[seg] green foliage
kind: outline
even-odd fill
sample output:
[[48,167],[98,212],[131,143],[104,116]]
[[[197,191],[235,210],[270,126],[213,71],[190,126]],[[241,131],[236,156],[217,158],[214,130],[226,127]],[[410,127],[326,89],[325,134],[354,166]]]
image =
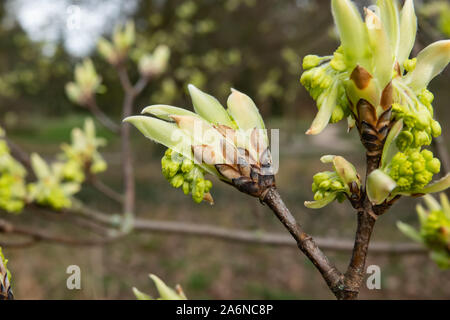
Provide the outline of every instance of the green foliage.
[[433,157],[433,153],[429,150],[409,149],[406,153],[399,152],[394,156],[385,171],[396,181],[398,190],[402,191],[413,190],[419,190],[425,187],[432,179],[433,175],[439,173],[440,169],[440,162],[438,158]]
[[426,209],[419,205],[417,207],[417,211],[420,223],[420,228],[418,232],[412,227],[402,222],[398,222],[398,227],[404,234],[412,239],[425,245],[430,251],[430,256],[437,264],[441,269],[450,269],[450,204],[445,194],[441,194],[441,203],[439,203],[431,196],[427,194],[424,198],[428,208]]
[[97,149],[106,145],[105,139],[99,138],[96,135],[94,124],[92,119],[85,119],[84,130],[77,128],[72,129],[71,145],[67,144],[63,144],[61,147],[64,153],[59,156],[60,160],[64,162],[63,173],[65,179],[79,183],[82,183],[85,179],[85,170],[90,174],[97,174],[107,170],[107,164]]
[[100,76],[96,72],[93,62],[89,59],[85,59],[81,64],[77,64],[75,68],[75,82],[69,82],[66,86],[66,93],[69,99],[73,102],[82,106],[86,106],[92,99],[94,94],[103,92],[105,89],[101,84],[102,80]]
[[358,175],[353,165],[342,157],[329,155],[321,158],[322,163],[332,163],[334,171],[327,171],[318,173],[313,177],[312,190],[314,194],[314,201],[309,201],[305,202],[305,206],[315,209],[323,207],[336,199],[340,202],[342,202],[346,199],[346,195],[351,196],[354,191],[359,189],[361,183]]
[[71,197],[80,190],[81,186],[87,175],[93,175],[105,171],[107,166],[106,162],[98,151],[98,147],[105,145],[105,140],[97,137],[92,119],[86,119],[84,129],[74,128],[72,132],[72,145],[66,144],[61,145],[63,153],[58,156],[60,160],[49,165],[36,153],[31,154],[31,164],[36,180],[27,184],[25,178],[27,173],[24,167],[16,160],[12,156],[5,140],[3,129],[0,133],[0,208],[8,212],[20,213],[26,204],[35,203],[58,210],[71,207],[72,203]]
[[9,147],[4,139],[5,135],[4,131],[0,127],[0,208],[8,212],[17,213],[21,211],[25,204],[26,193],[25,180],[26,171],[20,163],[11,156]]
[[28,195],[28,201],[32,202],[34,201],[43,206],[48,206],[56,210],[59,210],[65,208],[69,208],[72,204],[70,197],[80,190],[80,185],[75,182],[63,182],[64,176],[64,171],[63,173],[64,165],[61,163],[53,163],[50,167],[38,154],[34,153],[31,156],[31,162],[33,170],[37,178],[37,182],[29,183],[27,187]]

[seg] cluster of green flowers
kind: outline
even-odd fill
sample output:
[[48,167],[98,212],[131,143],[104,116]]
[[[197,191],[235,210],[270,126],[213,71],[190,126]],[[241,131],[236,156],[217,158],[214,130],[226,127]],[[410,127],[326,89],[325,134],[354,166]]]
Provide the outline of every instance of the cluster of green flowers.
[[[426,145],[430,145],[433,138],[440,136],[442,131],[439,122],[433,119],[433,108],[432,103],[434,99],[434,95],[427,88],[423,88],[418,94],[413,93],[412,90],[402,85],[398,81],[394,82],[395,94],[397,95],[396,102],[392,104],[393,119],[398,120],[402,119],[404,124],[403,129],[396,141],[398,147],[401,151],[405,151],[410,148],[419,148]],[[404,68],[408,72],[414,71],[417,59],[407,59],[404,64]]]
[[1,138],[4,138],[4,132],[0,127],[0,201],[0,208],[8,212],[15,213],[20,212],[24,206],[25,202],[26,194],[25,180],[24,179],[26,172],[22,165],[11,156],[9,148],[5,140]]
[[102,85],[101,86],[102,81],[101,77],[97,73],[94,66],[93,62],[89,59],[85,59],[82,63],[76,65],[75,70],[75,81],[67,83],[65,88],[68,98],[73,102],[79,105],[84,106],[87,104],[94,94],[103,92],[107,89]]
[[71,197],[81,189],[80,185],[85,179],[85,173],[95,174],[106,170],[107,165],[96,148],[105,144],[104,140],[96,137],[94,123],[90,118],[85,121],[84,131],[78,128],[72,130],[72,145],[65,144],[61,146],[64,153],[60,155],[60,161],[49,165],[37,154],[31,154],[31,166],[37,180],[27,184],[25,178],[27,173],[24,167],[16,160],[12,156],[4,137],[4,132],[0,127],[0,209],[16,213],[20,212],[26,204],[34,202],[43,206],[48,206],[57,210],[70,207],[72,203]]
[[330,195],[334,193],[338,193],[336,197],[339,202],[343,202],[345,199],[345,195],[344,193],[348,192],[348,188],[341,179],[336,172],[328,171],[324,172],[320,172],[313,176],[312,190],[314,194],[314,200],[318,201],[330,196]]
[[92,174],[96,174],[104,171],[108,168],[106,162],[98,151],[98,147],[105,146],[106,142],[105,139],[97,138],[94,123],[92,119],[86,119],[84,125],[84,130],[77,128],[73,128],[71,135],[71,144],[63,144],[61,147],[64,153],[60,155],[60,159],[64,162],[63,171],[63,175],[65,179],[81,183],[85,180],[85,172]]
[[347,196],[351,197],[354,192],[359,193],[359,189],[361,184],[359,176],[356,171],[355,167],[349,162],[341,156],[327,155],[320,158],[321,162],[326,163],[332,163],[334,171],[326,171],[317,173],[313,178],[312,189],[314,196],[314,201],[308,201],[304,203],[306,207],[316,209],[321,208],[325,206],[336,199],[340,202],[343,202]]
[[343,81],[346,76],[344,62],[339,48],[333,56],[320,57],[315,55],[308,55],[303,60],[303,68],[305,71],[302,75],[300,81],[303,86],[307,89],[313,99],[316,101],[319,112],[308,133],[314,134],[320,132],[325,127],[328,122],[335,123],[341,120],[350,114],[349,103],[347,98]]
[[64,163],[53,163],[50,167],[38,154],[34,153],[31,156],[31,164],[34,172],[37,178],[37,181],[27,185],[28,199],[29,202],[35,202],[43,206],[48,206],[57,210],[70,207],[72,203],[71,200],[71,196],[80,190],[80,184],[75,182],[64,182],[64,175],[63,173]]
[[212,187],[212,182],[204,178],[205,171],[191,160],[176,152],[171,149],[167,149],[161,161],[163,175],[170,183],[175,188],[182,188],[185,195],[192,194],[192,199],[197,203],[204,201],[202,200],[213,201],[209,193],[209,192]]
[[132,46],[135,42],[136,35],[135,34],[135,27],[133,22],[129,21],[125,26],[120,26],[115,29],[112,38],[112,42],[111,42],[104,38],[101,38],[98,43],[98,50],[101,56],[107,60],[110,63],[114,65],[118,64],[125,58],[129,51]]
[[428,210],[420,205],[416,207],[420,224],[420,230],[416,231],[413,227],[402,222],[398,222],[397,225],[402,232],[414,240],[423,244],[429,249],[431,250],[431,257],[441,268],[446,269],[450,268],[450,205],[448,199],[445,194],[441,194],[441,204],[428,194],[424,198]]
[[431,182],[433,175],[439,173],[440,169],[440,162],[438,158],[433,157],[433,153],[428,150],[410,149],[405,152],[398,152],[392,159],[385,170],[396,183],[399,191],[414,190],[418,190],[424,188],[427,184]]

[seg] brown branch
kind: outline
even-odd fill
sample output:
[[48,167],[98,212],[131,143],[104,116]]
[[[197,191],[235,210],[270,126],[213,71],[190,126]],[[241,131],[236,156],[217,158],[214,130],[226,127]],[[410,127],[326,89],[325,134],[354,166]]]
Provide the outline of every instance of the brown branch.
[[95,176],[94,175],[90,181],[91,185],[100,192],[112,200],[122,205],[124,201],[124,197],[122,195],[105,184]]
[[[133,229],[137,232],[142,233],[157,233],[165,235],[179,235],[213,239],[241,244],[260,245],[275,247],[282,247],[293,248],[297,247],[296,241],[289,235],[278,233],[266,232],[259,230],[244,230],[225,228],[202,224],[184,222],[141,219],[134,219]],[[387,242],[376,242],[371,244],[371,252],[377,254],[427,254],[427,251],[420,245],[413,243],[400,243],[394,244]],[[321,238],[319,237],[314,240],[321,249],[337,252],[348,252],[352,250],[353,246],[353,241],[330,238]],[[22,241],[0,241],[0,246],[17,248],[26,247],[39,243],[40,239],[30,238]],[[94,212],[96,218],[91,218],[103,224],[118,225],[112,222],[116,220],[109,215],[99,216],[100,212],[95,211],[90,211],[83,216],[89,217]],[[47,238],[47,242],[57,242],[59,237],[51,235]],[[102,241],[91,245],[103,245]],[[66,212],[70,214],[77,214],[73,212]],[[76,245],[72,240],[71,245]]]
[[333,292],[337,297],[341,289],[342,283],[342,275],[319,248],[310,235],[306,234],[302,229],[283,202],[278,192],[275,188],[270,188],[265,196],[263,201],[269,206],[295,240],[299,248],[317,268],[326,282],[332,292]]
[[94,239],[83,239],[71,238],[64,236],[51,234],[47,231],[38,230],[26,227],[20,226],[15,225],[0,218],[0,233],[15,234],[25,236],[32,239],[36,242],[49,242],[62,244],[66,245],[81,246],[85,246],[100,245],[109,243],[117,239],[120,235],[113,236]]
[[[122,157],[122,166],[124,185],[124,191],[123,214],[134,214],[135,206],[135,186],[133,164],[130,139],[130,124],[124,123],[126,124],[122,124],[120,133],[121,137]],[[142,84],[139,84],[139,92],[135,90],[134,86],[132,85],[125,67],[123,63],[116,66],[120,81],[125,92],[122,111],[122,117],[123,119],[132,115],[133,109],[133,104],[136,96],[144,87],[146,83]]]

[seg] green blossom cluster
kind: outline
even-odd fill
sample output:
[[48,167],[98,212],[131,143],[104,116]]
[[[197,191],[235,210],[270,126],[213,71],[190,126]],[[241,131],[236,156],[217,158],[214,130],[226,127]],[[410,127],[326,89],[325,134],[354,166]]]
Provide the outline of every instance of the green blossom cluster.
[[438,265],[442,269],[450,269],[450,205],[448,199],[445,194],[442,193],[440,203],[431,196],[427,194],[424,198],[427,208],[425,208],[421,205],[418,205],[416,209],[419,218],[420,228],[418,231],[409,225],[399,221],[397,225],[402,232],[414,240],[423,244],[431,251],[431,257]]
[[192,198],[196,203],[200,203],[205,199],[212,201],[209,192],[212,187],[212,182],[204,178],[205,171],[191,160],[174,151],[171,149],[167,149],[161,161],[163,175],[170,183],[175,188],[182,188],[185,195],[192,194]]
[[385,171],[396,183],[398,191],[418,190],[424,188],[432,179],[433,175],[439,173],[440,169],[440,162],[438,158],[433,157],[433,153],[428,150],[410,149],[405,152],[398,152],[392,159]]
[[345,77],[345,65],[339,48],[333,56],[320,57],[315,55],[308,55],[303,60],[303,68],[305,71],[302,75],[300,81],[303,86],[307,89],[311,96],[317,103],[319,111],[323,108],[332,109],[328,111],[330,115],[329,122],[335,123],[348,116],[350,112],[348,100],[346,96],[345,89],[342,81]]
[[[417,148],[431,144],[432,138],[440,136],[442,131],[439,122],[433,119],[433,108],[432,103],[434,99],[434,95],[426,88],[422,89],[419,94],[413,94],[410,90],[403,88],[405,90],[400,90],[396,91],[398,97],[397,102],[392,104],[393,119],[398,120],[403,119],[404,126],[402,131],[396,141],[398,147],[402,152],[410,148]],[[409,71],[413,71],[415,67],[415,63],[408,59],[405,63],[405,70]]]
[[65,182],[63,172],[64,164],[60,163],[53,163],[50,167],[38,154],[31,154],[31,161],[32,167],[37,178],[37,181],[27,185],[28,201],[37,203],[43,206],[47,206],[57,210],[72,207],[71,196],[80,190],[80,185],[75,182]]
[[47,206],[57,210],[72,207],[71,197],[80,190],[81,184],[85,179],[85,174],[95,174],[106,170],[106,163],[98,151],[98,147],[105,145],[105,140],[96,137],[94,124],[91,119],[87,119],[83,130],[76,128],[72,130],[72,140],[70,145],[66,144],[62,145],[63,152],[59,157],[59,161],[49,165],[37,154],[31,154],[31,164],[36,180],[27,184],[25,179],[28,171],[10,154],[10,150],[4,138],[5,132],[0,128],[0,208],[8,212],[19,213],[25,205],[33,202],[43,206]]
[[[25,171],[22,165],[11,156],[9,148],[5,140],[0,140],[0,208],[8,212],[16,213],[21,211],[25,203],[26,191],[24,176],[25,178]],[[4,132],[0,131],[0,138],[4,137]]]
[[351,163],[341,156],[330,155],[326,155],[320,158],[322,163],[329,163],[333,165],[334,171],[326,171],[315,174],[313,178],[312,189],[314,196],[314,201],[306,201],[305,204],[308,208],[318,209],[323,207],[337,199],[339,202],[343,202],[346,198],[346,196],[352,197],[354,193],[359,194],[359,191],[361,184],[359,176],[355,168]]
[[336,198],[339,202],[343,202],[345,199],[345,193],[349,192],[349,188],[342,180],[336,172],[330,171],[318,172],[313,178],[312,189],[314,196],[314,200],[319,201],[325,198],[329,197],[333,194],[336,194]]
[[97,174],[106,170],[108,165],[98,151],[98,147],[105,146],[107,142],[103,139],[97,137],[93,120],[91,119],[86,119],[83,131],[79,128],[72,129],[71,144],[63,144],[61,147],[64,153],[60,155],[60,159],[64,162],[63,171],[63,175],[65,179],[81,183],[85,180],[85,172],[92,174]]

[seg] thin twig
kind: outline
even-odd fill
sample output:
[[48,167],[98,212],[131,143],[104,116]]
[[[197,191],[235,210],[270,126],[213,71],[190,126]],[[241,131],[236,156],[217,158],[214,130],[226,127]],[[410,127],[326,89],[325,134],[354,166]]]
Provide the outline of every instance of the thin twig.
[[120,204],[123,204],[124,200],[124,198],[121,194],[114,190],[112,188],[105,184],[94,176],[90,181],[91,185],[100,192],[109,198]]
[[120,131],[120,126],[118,125],[105,114],[98,106],[96,101],[94,96],[94,98],[88,100],[87,103],[87,107],[88,109],[96,118],[102,125],[114,133],[119,133]]

